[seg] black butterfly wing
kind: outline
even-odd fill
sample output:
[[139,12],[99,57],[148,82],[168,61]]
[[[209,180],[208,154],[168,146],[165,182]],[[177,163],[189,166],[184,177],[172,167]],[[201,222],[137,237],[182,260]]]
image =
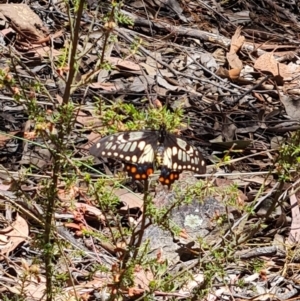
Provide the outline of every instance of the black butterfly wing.
[[170,186],[174,181],[178,179],[180,173],[184,170],[189,170],[199,174],[202,174],[206,172],[206,165],[203,157],[199,150],[182,139],[172,134],[167,133],[164,140],[164,146],[163,163],[161,167],[161,174],[159,178],[160,182],[164,185]]
[[99,140],[90,150],[90,154],[96,157],[105,157],[114,158],[125,163],[125,170],[134,180],[143,180],[148,178],[148,176],[154,172],[154,164],[155,152],[157,145],[158,135],[158,131],[131,131],[133,132],[116,133],[118,134],[111,135]]

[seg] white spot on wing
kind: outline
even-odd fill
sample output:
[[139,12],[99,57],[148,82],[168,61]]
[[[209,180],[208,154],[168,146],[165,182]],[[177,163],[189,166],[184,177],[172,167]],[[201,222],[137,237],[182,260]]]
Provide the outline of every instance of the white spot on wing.
[[133,157],[132,155],[132,159],[131,157],[132,162],[136,163],[137,161],[137,156],[135,154]]
[[188,154],[190,155],[194,154],[198,155],[196,149],[190,145],[185,141],[179,138],[176,139],[178,145]]
[[165,148],[163,160],[163,165],[164,165],[171,169],[172,167],[172,150],[171,148],[167,148],[166,150]]
[[179,149],[178,154],[178,159],[181,160],[182,160],[182,151],[183,150]]
[[182,161],[186,162],[187,160],[186,154],[183,150],[182,155]]
[[142,138],[144,136],[144,132],[138,131],[136,132],[130,132],[128,141],[138,140]]
[[112,146],[113,145],[112,142],[110,142],[106,144],[105,147],[106,149],[110,149]]
[[184,140],[177,138],[176,141],[179,146],[183,149],[185,149],[187,145],[187,144]]
[[177,147],[175,146],[172,147],[172,152],[173,156],[177,155]]
[[138,142],[134,141],[131,146],[130,149],[131,152],[134,152],[136,148],[137,144],[137,143]]
[[142,163],[140,164],[147,162],[151,162],[151,164],[154,160],[154,151],[151,145],[147,144],[149,145],[146,145],[138,161],[138,163]]
[[117,142],[121,143],[125,143],[129,140],[123,138],[125,137],[124,136],[125,134],[118,136]]
[[173,165],[173,169],[176,170],[177,169],[177,165],[178,165],[176,161]]
[[130,150],[131,144],[130,142],[129,142],[125,144],[123,150],[124,152],[128,152],[129,148]]
[[126,156],[125,159],[125,160],[130,161],[130,156]]
[[144,150],[146,143],[145,141],[140,141],[138,145],[138,147],[140,150]]

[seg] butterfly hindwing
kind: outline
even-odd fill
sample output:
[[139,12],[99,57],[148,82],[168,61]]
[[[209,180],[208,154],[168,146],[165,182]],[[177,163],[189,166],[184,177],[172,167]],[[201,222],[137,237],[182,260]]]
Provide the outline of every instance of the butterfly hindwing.
[[161,174],[159,179],[162,184],[170,186],[171,184],[179,178],[179,174],[184,170],[188,170],[192,171],[196,173],[202,174],[206,172],[206,165],[204,159],[201,154],[196,147],[191,145],[182,139],[172,134],[166,134],[164,141],[164,148],[163,163],[161,169]]
[[146,180],[154,171],[153,163],[146,164],[142,164],[134,165],[136,164],[125,163],[125,165],[124,169],[128,174],[128,176],[133,178],[135,180]]

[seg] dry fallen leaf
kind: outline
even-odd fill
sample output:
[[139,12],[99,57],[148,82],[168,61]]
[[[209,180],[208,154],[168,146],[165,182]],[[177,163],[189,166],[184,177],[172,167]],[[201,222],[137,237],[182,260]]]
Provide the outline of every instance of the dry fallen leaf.
[[[25,219],[23,218],[18,214],[15,221],[10,225],[6,228],[1,230],[0,233],[0,239],[1,243],[0,248],[0,254],[3,255],[8,255],[8,253],[12,251],[20,244],[24,242],[28,238],[29,232],[29,228],[27,223]],[[1,256],[0,256],[1,259],[3,257]]]
[[287,242],[292,245],[294,245],[298,243],[300,238],[300,212],[297,198],[295,194],[292,194],[290,197],[291,208],[292,218],[292,223],[291,223],[289,236]]
[[13,132],[9,132],[7,135],[3,134],[0,133],[0,147],[3,147],[8,140],[12,139],[12,136],[14,136],[19,132],[15,131]]
[[142,208],[143,206],[142,194],[132,193],[125,189],[119,189],[114,192],[116,196],[118,196],[120,201],[124,203],[126,207],[127,211],[129,208],[133,208],[137,207]]
[[136,266],[134,270],[134,288],[138,288],[147,291],[149,291],[149,284],[154,278],[153,274],[150,269],[146,269],[146,270],[141,266]]
[[30,40],[31,42],[35,42],[46,37],[48,35],[48,31],[44,26],[43,22],[39,17],[28,5],[24,4],[0,4],[0,12],[6,17],[8,22],[15,31],[19,33],[19,38]]
[[235,80],[239,79],[240,74],[241,70],[241,69],[236,68],[234,69],[230,69],[228,72],[229,77],[231,80]]
[[125,69],[132,71],[141,71],[141,69],[139,65],[131,61],[127,60],[123,60],[119,58],[114,57],[110,57],[106,59],[112,64],[120,68]]
[[100,88],[106,91],[118,91],[124,88],[121,82],[116,82],[104,83],[100,83],[96,82],[89,85],[90,87],[96,89],[100,89]]
[[238,27],[235,33],[232,38],[229,53],[227,53],[226,57],[230,66],[233,69],[229,70],[229,75],[230,79],[234,80],[238,79],[241,71],[243,67],[243,63],[242,62],[239,58],[237,54],[238,51],[242,46],[245,40],[244,36],[241,36],[241,27]]
[[105,217],[102,213],[103,212],[94,206],[83,203],[76,203],[75,205],[77,209],[82,210],[80,211],[84,212],[84,215],[93,216],[98,220],[102,220],[100,221],[105,222],[106,218]]
[[271,72],[274,75],[272,76],[276,76],[280,75],[283,79],[284,80],[295,77],[295,75],[300,73],[300,66],[293,64],[286,65],[282,63],[277,62],[277,61],[274,57],[272,52],[269,53],[265,53],[258,58],[255,62],[254,67],[259,70]]
[[291,97],[288,95],[281,95],[280,100],[281,98],[281,101],[284,106],[286,112],[288,116],[292,119],[299,121],[300,119],[300,102],[298,101],[293,101],[292,97]]
[[68,190],[64,189],[59,189],[58,192],[58,197],[60,201],[68,204],[74,201],[76,196],[78,195],[79,191],[78,187],[74,186],[72,186],[67,189]]
[[191,294],[193,290],[194,289],[202,284],[203,284],[204,280],[204,275],[202,274],[196,274],[191,277],[191,278],[179,291],[180,294]]

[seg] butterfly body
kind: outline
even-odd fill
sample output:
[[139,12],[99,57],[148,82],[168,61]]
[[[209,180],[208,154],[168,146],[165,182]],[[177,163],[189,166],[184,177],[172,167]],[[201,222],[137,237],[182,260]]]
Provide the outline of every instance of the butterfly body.
[[126,132],[114,134],[101,139],[90,149],[90,153],[96,157],[106,157],[113,158],[125,163],[125,170],[129,176],[136,180],[145,180],[153,173],[155,169],[160,169],[161,173],[158,180],[163,184],[169,186],[178,178],[180,173],[184,170],[189,170],[198,173],[205,173],[206,169],[205,162],[200,152],[194,147],[182,139],[168,132],[163,127],[159,130],[155,131],[150,130]]

